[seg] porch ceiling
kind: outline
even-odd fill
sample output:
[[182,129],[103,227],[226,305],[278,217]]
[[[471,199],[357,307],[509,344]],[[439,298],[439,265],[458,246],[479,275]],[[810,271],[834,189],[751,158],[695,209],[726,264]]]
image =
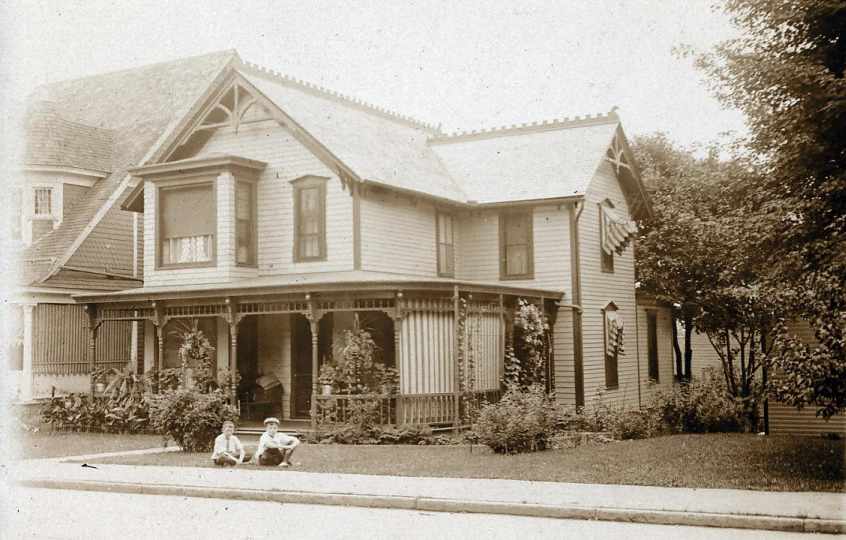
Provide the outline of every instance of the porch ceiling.
[[123,290],[118,292],[72,295],[75,301],[81,303],[114,303],[153,300],[233,297],[252,297],[268,295],[329,292],[406,291],[437,291],[452,292],[457,285],[462,292],[500,294],[546,298],[559,301],[565,295],[562,291],[514,286],[499,282],[478,281],[365,271],[350,271],[270,276],[220,283],[150,287]]

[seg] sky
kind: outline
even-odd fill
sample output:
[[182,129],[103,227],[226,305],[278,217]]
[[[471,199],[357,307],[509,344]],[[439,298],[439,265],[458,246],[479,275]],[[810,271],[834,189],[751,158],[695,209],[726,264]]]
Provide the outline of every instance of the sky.
[[302,2],[249,0],[229,1],[164,1],[50,0],[44,1],[0,0],[0,82],[6,106],[21,104],[35,85],[232,48],[247,60],[443,127],[448,132],[606,112],[616,105],[628,137],[662,131],[678,143],[688,146],[726,139],[726,133],[743,134],[744,122],[739,111],[725,110],[711,95],[691,60],[673,53],[680,45],[704,52],[734,33],[726,15],[711,9],[711,0],[664,0],[514,1]]

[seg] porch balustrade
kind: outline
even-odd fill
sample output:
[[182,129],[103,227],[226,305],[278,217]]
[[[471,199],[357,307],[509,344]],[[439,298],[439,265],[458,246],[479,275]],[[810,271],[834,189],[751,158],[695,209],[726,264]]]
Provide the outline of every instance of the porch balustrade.
[[[353,416],[369,403],[375,403],[374,416],[379,424],[407,424],[450,425],[454,422],[457,398],[463,415],[465,402],[462,396],[458,396],[454,393],[436,393],[430,394],[371,395],[360,395],[338,394],[317,396],[317,422],[322,425],[347,423]],[[477,409],[485,402],[497,402],[502,394],[499,390],[473,392],[470,400]]]

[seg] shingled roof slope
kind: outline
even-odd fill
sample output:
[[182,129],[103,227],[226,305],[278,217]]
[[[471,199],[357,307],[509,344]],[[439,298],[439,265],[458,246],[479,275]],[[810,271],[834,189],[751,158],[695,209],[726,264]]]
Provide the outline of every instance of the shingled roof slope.
[[60,226],[34,243],[23,255],[23,259],[62,259],[105,204],[120,186],[126,175],[127,168],[139,164],[168,130],[191,109],[229,62],[238,57],[236,52],[229,50],[220,52],[46,85],[38,90],[39,98],[54,102],[57,111],[65,120],[113,131],[113,155],[110,175],[97,183],[64,219]]
[[455,182],[438,157],[428,145],[428,140],[438,132],[417,122],[352,101],[283,77],[264,72],[249,64],[239,68],[245,78],[327,148],[362,179],[465,203],[467,197],[460,185]]
[[439,138],[431,140],[431,147],[444,163],[454,179],[463,187],[469,199],[482,204],[556,198],[583,194],[612,141],[620,120],[613,112],[608,115],[591,119],[557,122]]
[[24,162],[27,166],[69,167],[104,173],[110,172],[112,167],[113,131],[67,120],[61,116],[57,110],[56,104],[48,101],[41,101],[34,104],[28,116],[26,124],[26,146]]

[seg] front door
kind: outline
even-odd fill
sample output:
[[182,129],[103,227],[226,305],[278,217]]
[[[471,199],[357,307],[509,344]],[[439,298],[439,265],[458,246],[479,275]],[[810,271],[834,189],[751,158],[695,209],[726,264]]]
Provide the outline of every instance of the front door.
[[[302,315],[292,315],[292,336],[291,347],[292,369],[291,414],[292,418],[309,418],[310,414],[312,387],[312,341],[309,321]],[[331,314],[326,314],[321,319],[318,332],[319,342],[319,357],[321,362],[331,349],[332,337],[332,319]]]

